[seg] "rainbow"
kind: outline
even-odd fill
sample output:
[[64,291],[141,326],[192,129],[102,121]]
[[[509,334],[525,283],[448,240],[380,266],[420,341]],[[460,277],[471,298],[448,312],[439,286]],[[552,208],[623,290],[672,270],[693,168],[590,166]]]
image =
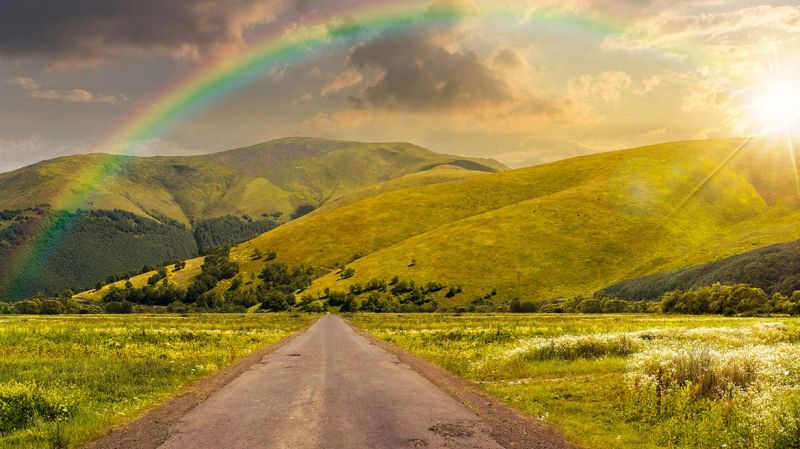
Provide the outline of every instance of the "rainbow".
[[[431,8],[431,1],[410,0],[372,1],[359,0],[334,9],[320,12],[306,18],[293,33],[287,32],[278,24],[273,25],[251,42],[245,50],[236,56],[214,59],[196,67],[182,77],[172,81],[138,104],[107,133],[94,144],[94,148],[109,149],[121,156],[132,155],[143,142],[158,136],[226,94],[238,89],[278,62],[287,62],[308,54],[310,49],[334,45],[362,32],[394,30],[447,23],[466,17],[464,11],[447,7]],[[600,37],[625,34],[622,22],[598,16],[556,12],[540,9],[525,11],[517,8],[480,5],[479,12],[466,14],[467,18],[479,20],[509,20],[516,23],[545,24],[579,31]],[[61,210],[75,210],[88,204],[104,184],[114,179],[113,174],[123,167],[127,158],[117,156],[101,157],[72,176],[72,180],[53,201]],[[21,251],[13,265],[17,267],[11,278],[13,291],[37,274],[37,269],[48,256],[49,250],[70,227],[64,220],[57,220],[39,234],[28,251]],[[657,48],[661,52],[679,53],[691,57],[685,49]],[[346,18],[338,23],[331,18]]]

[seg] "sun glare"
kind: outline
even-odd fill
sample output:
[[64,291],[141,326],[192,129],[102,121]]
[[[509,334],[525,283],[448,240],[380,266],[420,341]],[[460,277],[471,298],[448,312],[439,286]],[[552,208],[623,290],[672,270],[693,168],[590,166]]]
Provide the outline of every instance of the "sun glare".
[[800,84],[785,82],[775,82],[763,86],[753,91],[749,107],[753,122],[757,125],[760,130],[759,134],[783,133],[788,132],[793,133],[800,130]]

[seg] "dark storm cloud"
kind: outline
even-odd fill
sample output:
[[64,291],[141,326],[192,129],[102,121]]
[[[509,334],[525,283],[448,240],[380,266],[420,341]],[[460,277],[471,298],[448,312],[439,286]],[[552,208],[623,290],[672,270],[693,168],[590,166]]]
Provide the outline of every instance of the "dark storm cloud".
[[160,50],[187,57],[197,56],[210,51],[221,50],[239,45],[243,28],[269,18],[275,11],[281,0],[1,0],[0,5],[0,56],[14,58],[39,56],[58,61],[114,59],[126,50]]
[[472,51],[448,49],[435,33],[398,33],[390,32],[355,48],[350,58],[350,64],[359,69],[376,68],[381,72],[380,79],[352,99],[359,106],[371,106],[392,109],[420,110],[425,111],[446,110],[481,105],[504,103],[513,98],[512,90],[508,84]]

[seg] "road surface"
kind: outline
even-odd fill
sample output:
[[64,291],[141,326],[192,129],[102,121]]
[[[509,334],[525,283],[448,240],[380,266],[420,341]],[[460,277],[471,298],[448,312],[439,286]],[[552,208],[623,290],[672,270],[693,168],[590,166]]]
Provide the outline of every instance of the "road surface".
[[464,448],[496,449],[502,447],[489,436],[490,429],[479,417],[387,352],[355,332],[336,315],[324,317],[288,344],[267,356],[185,415],[170,430],[170,436],[160,447],[164,449],[274,449]]

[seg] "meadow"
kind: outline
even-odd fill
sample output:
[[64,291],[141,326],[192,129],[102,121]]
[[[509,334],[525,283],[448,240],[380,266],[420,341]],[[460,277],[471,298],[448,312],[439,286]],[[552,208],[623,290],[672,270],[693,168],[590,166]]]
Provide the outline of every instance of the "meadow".
[[358,327],[480,385],[486,391],[531,416],[541,418],[561,428],[569,440],[585,448],[746,448],[771,449],[799,447],[800,429],[800,320],[784,318],[738,318],[637,315],[381,314],[358,314],[349,318]]
[[0,448],[52,448],[73,447],[92,440],[113,426],[126,422],[157,405],[191,381],[210,375],[254,350],[279,340],[302,328],[312,318],[308,315],[286,314],[249,314],[245,315],[200,315],[62,316],[58,317],[0,316]]

